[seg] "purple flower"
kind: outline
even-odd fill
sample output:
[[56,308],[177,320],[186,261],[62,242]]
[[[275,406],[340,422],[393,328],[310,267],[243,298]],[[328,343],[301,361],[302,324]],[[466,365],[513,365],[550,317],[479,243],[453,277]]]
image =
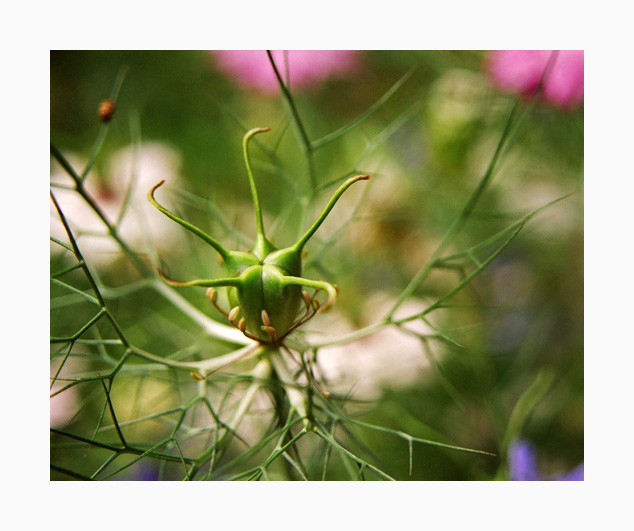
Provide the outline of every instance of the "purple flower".
[[[360,52],[352,50],[291,50],[287,51],[275,50],[271,52],[277,68],[284,81],[290,81],[290,86],[294,89],[315,87],[330,77],[348,77],[358,71],[360,64]],[[262,50],[222,50],[211,52],[216,59],[216,63],[219,69],[232,78],[243,87],[267,94],[279,92],[279,85],[266,52]],[[286,79],[287,71],[290,79]]]
[[[487,58],[487,69],[495,85],[502,89],[528,96],[535,92],[543,78],[543,95],[546,100],[559,107],[568,108],[576,106],[582,103],[584,98],[584,50],[500,50],[490,52]],[[546,71],[552,56],[553,61],[550,70]]]
[[135,469],[133,476],[133,480],[140,481],[159,481],[159,470],[158,466],[154,463],[146,463],[144,459]]
[[584,481],[584,464],[582,463],[574,469],[568,473],[557,477],[557,481]]
[[537,458],[536,453],[532,445],[526,440],[520,439],[511,445],[509,452],[509,466],[510,470],[509,477],[510,481],[541,481],[550,479],[556,481],[584,481],[584,464],[582,463],[571,471],[565,474],[560,474],[550,478],[544,477],[539,474],[537,468]]
[[534,450],[528,441],[520,440],[511,446],[509,454],[510,481],[535,481],[539,480],[537,472],[537,462]]

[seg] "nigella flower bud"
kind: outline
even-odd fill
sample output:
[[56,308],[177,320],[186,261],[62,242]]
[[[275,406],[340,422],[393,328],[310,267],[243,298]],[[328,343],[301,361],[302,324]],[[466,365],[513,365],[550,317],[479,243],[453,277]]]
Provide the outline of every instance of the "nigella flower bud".
[[[254,128],[247,132],[243,139],[243,151],[255,213],[257,236],[254,246],[249,252],[229,251],[211,236],[167,210],[156,201],[154,194],[164,181],[158,183],[148,191],[148,200],[162,213],[202,239],[215,249],[223,259],[228,275],[223,278],[180,281],[169,278],[158,269],[161,278],[170,285],[177,287],[196,286],[209,288],[206,293],[208,299],[215,305],[217,300],[216,287],[226,287],[231,310],[227,315],[229,322],[250,338],[265,344],[282,343],[287,335],[303,324],[318,311],[326,311],[332,307],[337,297],[338,288],[328,282],[301,277],[301,259],[305,245],[319,228],[344,192],[357,181],[370,179],[369,175],[357,175],[349,178],[341,184],[317,219],[296,243],[283,249],[278,249],[266,238],[258,196],[247,148],[249,139],[257,134],[270,131],[270,128]],[[327,293],[327,299],[322,305],[305,291],[301,292],[301,287],[309,288]],[[302,300],[306,306],[304,316],[299,314]]]

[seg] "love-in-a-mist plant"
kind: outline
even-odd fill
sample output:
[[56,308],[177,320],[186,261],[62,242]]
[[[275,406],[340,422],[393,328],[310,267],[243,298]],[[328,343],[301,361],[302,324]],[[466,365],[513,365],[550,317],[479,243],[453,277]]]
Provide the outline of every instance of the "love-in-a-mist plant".
[[[322,312],[329,310],[336,300],[337,287],[323,280],[312,280],[301,277],[302,269],[302,255],[304,247],[321,225],[344,192],[357,181],[370,179],[368,175],[359,175],[348,178],[337,190],[319,217],[303,236],[294,245],[281,249],[276,248],[266,236],[255,182],[248,152],[248,142],[257,133],[268,132],[271,128],[256,128],[247,132],[243,140],[244,155],[255,214],[257,234],[255,244],[248,252],[228,250],[214,238],[167,210],[156,201],[154,194],[164,181],[160,182],[148,192],[148,199],[158,210],[196,235],[213,247],[219,254],[229,275],[225,278],[182,281],[171,279],[158,268],[159,273],[165,282],[174,287],[200,286],[208,288],[206,297],[246,336],[263,345],[277,346],[284,345],[284,339],[291,333],[314,316],[317,311]],[[217,287],[228,287],[228,297],[231,307],[227,312],[217,304]],[[325,303],[320,303],[315,294],[322,290],[327,296]],[[312,295],[301,288],[308,288],[316,291]]]
[[[125,200],[115,220],[106,215],[87,185],[111,123],[122,78],[117,79],[97,141],[85,167],[79,172],[53,144],[51,154],[71,179],[70,184],[52,183],[51,200],[67,237],[51,238],[61,253],[52,272],[51,396],[57,397],[81,391],[81,408],[66,418],[80,418],[82,423],[51,426],[53,437],[51,464],[57,476],[81,479],[139,478],[150,472],[160,479],[392,479],[412,476],[414,443],[454,451],[491,456],[484,448],[503,456],[535,403],[546,392],[550,378],[539,378],[510,420],[498,419],[503,442],[475,449],[451,444],[456,438],[439,434],[400,411],[393,415],[393,426],[371,417],[375,404],[363,404],[353,392],[354,380],[342,386],[328,379],[322,363],[325,349],[335,347],[342,356],[361,350],[360,365],[378,349],[370,340],[384,332],[404,333],[428,354],[436,343],[463,353],[466,347],[431,316],[438,311],[462,307],[450,300],[477,277],[515,240],[524,225],[542,209],[519,216],[466,244],[457,237],[474,214],[516,129],[531,107],[514,103],[488,166],[430,256],[396,289],[385,313],[338,334],[326,334],[319,314],[332,308],[338,296],[335,272],[304,273],[303,254],[342,196],[355,183],[373,178],[362,189],[366,191],[383,177],[369,169],[368,157],[417,112],[415,105],[377,130],[372,126],[365,151],[331,183],[320,182],[312,155],[356,129],[398,91],[412,73],[406,74],[358,117],[320,138],[311,140],[291,90],[268,54],[306,167],[306,189],[301,189],[300,170],[288,180],[304,217],[319,192],[338,186],[313,223],[299,228],[299,239],[287,246],[267,238],[249,151],[256,134],[266,143],[268,128],[250,128],[238,120],[257,233],[253,245],[236,251],[194,225],[166,200],[166,189],[188,195],[169,179],[156,183],[138,202],[158,221],[162,214],[210,246],[221,258],[225,271],[216,278],[183,279],[176,271],[153,267],[160,262],[176,262],[175,254],[145,250],[124,238],[119,226],[133,200]],[[116,286],[107,285],[114,280],[82,253],[81,230],[72,230],[72,207],[64,203],[62,194],[73,194],[95,213],[105,229],[103,236],[116,244],[135,271]],[[392,447],[389,459],[364,436],[371,433],[406,442],[410,469],[394,464]],[[456,271],[461,277],[427,292],[420,287],[437,271]],[[284,176],[283,155],[267,147],[273,166]],[[434,298],[413,309],[406,306],[423,292]],[[207,211],[226,227],[231,227],[213,203]],[[210,311],[202,310],[185,297],[190,289]],[[343,229],[360,217],[357,209],[344,215]],[[439,376],[453,398],[462,399],[450,380]],[[403,363],[399,352],[389,352],[391,365]],[[163,401],[152,401],[151,386],[157,386]],[[313,334],[302,334],[301,327],[312,319]],[[224,316],[218,319],[203,294],[204,289],[208,300]],[[340,279],[342,295],[353,287]],[[415,323],[427,327],[425,332],[406,325]],[[146,311],[136,311],[137,303],[147,305]],[[177,252],[190,256],[182,245]]]
[[[170,278],[161,269],[157,268],[162,279],[172,287],[206,287],[208,300],[237,328],[248,338],[256,343],[237,358],[207,373],[192,370],[192,376],[197,379],[203,379],[233,363],[256,354],[260,356],[263,369],[259,376],[268,375],[275,371],[279,384],[286,390],[288,402],[300,417],[306,429],[312,428],[312,411],[310,394],[303,394],[286,367],[280,348],[292,356],[290,349],[285,340],[290,334],[320,312],[324,312],[332,308],[337,296],[337,287],[327,281],[302,278],[302,256],[305,246],[321,225],[345,191],[357,181],[370,179],[367,175],[352,176],[341,184],[315,222],[295,244],[280,250],[266,237],[259,200],[248,151],[249,140],[256,134],[267,132],[271,128],[256,128],[247,132],[243,139],[243,152],[255,214],[257,234],[253,247],[246,252],[228,250],[214,238],[171,212],[158,203],[154,196],[156,191],[165,181],[158,182],[148,193],[148,200],[161,212],[206,242],[217,251],[228,273],[224,278],[181,281]],[[227,296],[231,309],[225,310],[218,303],[216,290],[220,287],[227,288]],[[300,363],[309,384],[319,387],[306,363]],[[318,292],[326,293],[326,302],[320,302]],[[321,390],[324,397],[328,397],[329,392]]]

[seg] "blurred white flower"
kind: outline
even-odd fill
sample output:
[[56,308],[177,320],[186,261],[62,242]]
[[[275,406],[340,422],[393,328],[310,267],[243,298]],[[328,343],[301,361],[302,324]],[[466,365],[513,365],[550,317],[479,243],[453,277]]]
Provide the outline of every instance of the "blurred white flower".
[[[351,396],[358,399],[370,400],[379,398],[384,388],[404,388],[414,385],[423,378],[430,364],[419,338],[392,325],[352,343],[321,348],[318,354],[319,370],[328,383],[328,391]],[[396,301],[384,294],[380,293],[370,297],[366,304],[361,326],[371,324],[381,318]],[[332,323],[323,324],[322,329],[329,329],[329,337],[335,338],[343,336],[351,332],[353,327],[347,324],[344,317],[333,313]],[[426,306],[425,302],[411,298],[396,311],[395,319],[411,316],[424,310]],[[403,325],[403,328],[420,335],[434,334],[433,330],[419,319]]]
[[50,398],[50,426],[54,428],[60,428],[66,425],[74,418],[80,407],[78,394],[75,388],[73,387],[62,392]]
[[[67,389],[56,394],[54,394],[62,389],[68,382],[62,381],[58,379],[54,384],[50,392],[51,396],[50,401],[50,427],[57,428],[61,428],[70,423],[78,413],[81,407],[80,396],[76,386]],[[78,372],[85,367],[83,363],[70,359],[68,359],[57,378],[62,378],[66,375]],[[51,362],[50,369],[50,376],[53,380],[59,369],[59,362],[56,360]]]
[[[93,170],[86,179],[85,188],[111,223],[116,223],[129,194],[127,207],[118,229],[119,235],[138,252],[154,255],[157,249],[167,249],[175,242],[178,235],[177,225],[158,213],[148,201],[146,196],[149,189],[163,179],[173,188],[182,185],[182,179],[179,175],[181,160],[179,153],[165,144],[153,142],[142,144],[139,148],[127,147],[114,154],[108,163],[106,176],[99,175]],[[118,244],[108,236],[104,223],[79,194],[72,190],[54,187],[53,192],[77,239],[82,253],[90,263],[103,267],[121,256],[121,250]],[[68,239],[54,207],[51,202],[51,235],[63,241]],[[52,169],[51,182],[72,187],[73,181],[55,161]],[[85,162],[72,154],[66,157],[77,172],[81,172]],[[169,195],[160,200],[169,208]]]

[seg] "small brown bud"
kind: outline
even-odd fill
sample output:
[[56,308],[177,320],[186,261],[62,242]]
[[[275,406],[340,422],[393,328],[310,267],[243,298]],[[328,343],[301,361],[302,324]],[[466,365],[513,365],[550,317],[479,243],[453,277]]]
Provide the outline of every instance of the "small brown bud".
[[238,329],[242,332],[244,333],[246,328],[246,321],[244,317],[240,319],[240,320],[238,323]]
[[271,324],[271,322],[268,314],[266,310],[264,308],[261,312],[261,316],[263,324],[266,326],[270,326]]
[[110,99],[106,99],[99,104],[98,111],[98,115],[100,119],[103,123],[108,123],[111,119],[115,111],[116,105],[114,100]]

